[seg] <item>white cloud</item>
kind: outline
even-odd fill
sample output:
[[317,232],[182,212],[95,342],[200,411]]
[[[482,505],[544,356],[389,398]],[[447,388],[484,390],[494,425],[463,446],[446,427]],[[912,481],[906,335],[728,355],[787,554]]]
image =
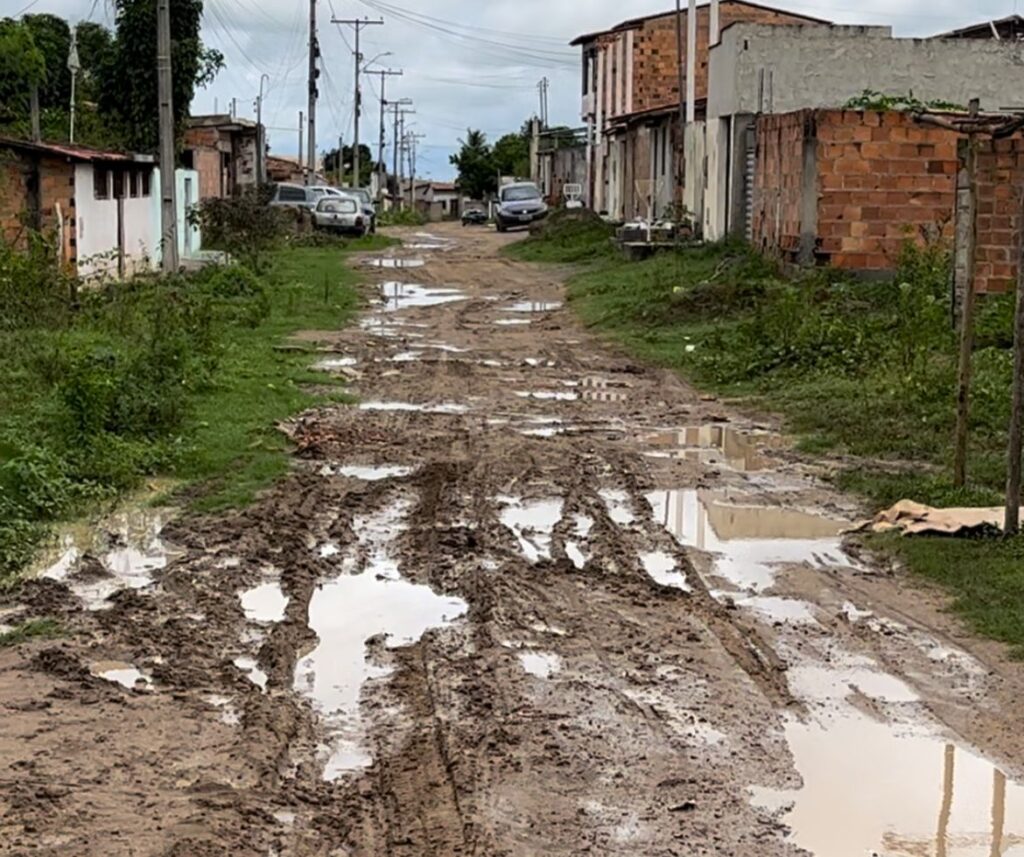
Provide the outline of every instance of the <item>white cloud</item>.
[[[448,29],[447,21],[475,28],[470,39],[461,38],[384,13],[385,26],[365,28],[361,50],[367,58],[388,50],[394,54],[382,61],[405,71],[405,76],[388,80],[388,97],[411,97],[416,102],[415,130],[427,135],[421,146],[420,173],[442,178],[452,174],[447,158],[467,126],[484,129],[491,138],[516,129],[537,110],[536,82],[543,76],[549,77],[551,122],[573,125],[579,121],[579,56],[567,44],[575,35],[612,26],[624,19],[672,9],[672,0],[379,0],[387,4],[432,19],[438,28]],[[306,108],[306,54],[308,10],[307,0],[206,0],[204,39],[224,53],[228,66],[212,86],[196,95],[195,112],[226,111],[232,98],[237,99],[239,115],[252,116],[261,73],[271,76],[264,114],[275,151],[295,152],[298,138],[298,111]],[[970,22],[1013,13],[1015,0],[781,0],[766,3],[846,23],[891,24],[899,35],[925,35]],[[318,136],[321,149],[336,144],[339,135],[352,140],[352,29],[330,25],[331,3],[340,18],[377,17],[380,13],[360,0],[317,0],[324,71],[320,81]],[[365,82],[362,139],[377,144],[380,109],[373,84]],[[39,0],[32,12],[53,12],[77,19],[87,15],[93,0]],[[94,19],[110,21],[106,0],[99,0]],[[518,45],[523,51],[510,51],[507,45]]]

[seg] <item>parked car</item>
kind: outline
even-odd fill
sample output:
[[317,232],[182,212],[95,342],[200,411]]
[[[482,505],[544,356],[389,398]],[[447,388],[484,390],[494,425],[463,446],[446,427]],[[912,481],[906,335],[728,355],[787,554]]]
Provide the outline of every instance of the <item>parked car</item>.
[[461,219],[463,226],[487,224],[489,218],[486,212],[480,208],[470,208],[463,212]]
[[368,225],[368,230],[371,234],[376,232],[376,208],[372,196],[368,190],[357,188],[340,188],[325,185],[312,187],[312,190],[320,196],[349,197],[357,200]]
[[274,193],[269,204],[273,206],[305,209],[310,210],[314,209],[321,196],[316,189],[297,184],[285,183],[280,183],[274,186]]
[[367,221],[362,211],[358,200],[350,197],[329,195],[324,195],[317,204],[313,213],[314,225],[316,229],[346,234],[353,234],[361,237],[367,233]]
[[525,226],[548,217],[548,207],[544,200],[538,187],[529,181],[507,185],[499,189],[499,198],[495,216],[498,232],[504,232],[515,226]]

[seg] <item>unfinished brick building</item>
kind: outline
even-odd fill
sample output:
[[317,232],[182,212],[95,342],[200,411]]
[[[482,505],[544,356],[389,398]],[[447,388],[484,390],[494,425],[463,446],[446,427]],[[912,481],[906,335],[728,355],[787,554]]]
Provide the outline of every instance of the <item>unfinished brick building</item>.
[[[674,10],[626,21],[606,31],[581,36],[571,43],[583,50],[583,118],[587,125],[589,172],[588,200],[593,208],[620,219],[657,214],[681,199],[683,168],[678,152],[681,144],[678,131],[680,58],[677,46],[677,27],[687,28],[688,11],[678,17]],[[827,24],[823,20],[743,0],[721,0],[720,27],[743,21],[772,25]],[[711,23],[709,6],[701,5],[697,11],[696,93],[699,118],[703,118],[707,94]]]

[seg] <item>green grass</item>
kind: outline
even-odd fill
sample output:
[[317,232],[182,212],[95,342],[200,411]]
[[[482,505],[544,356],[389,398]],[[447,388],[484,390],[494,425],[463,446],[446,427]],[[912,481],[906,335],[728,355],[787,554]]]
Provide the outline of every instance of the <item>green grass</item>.
[[[235,328],[225,338],[223,359],[213,386],[197,397],[186,431],[192,438],[191,448],[174,474],[189,483],[209,482],[210,490],[198,494],[190,505],[197,511],[210,511],[247,505],[257,493],[286,472],[288,443],[275,424],[317,403],[309,387],[330,385],[330,376],[309,371],[312,355],[275,350],[289,335],[303,329],[333,330],[345,327],[360,306],[356,273],[348,267],[345,256],[333,248],[296,248],[276,254],[270,276],[271,312],[267,321],[256,329]],[[391,242],[381,237],[369,237],[350,244],[349,251],[382,248]],[[335,400],[347,400],[340,388]]]
[[76,306],[68,304],[68,283],[57,277],[45,254],[18,254],[0,244],[0,586],[11,584],[55,523],[92,514],[153,477],[172,477],[193,511],[208,511],[243,505],[288,469],[288,443],[276,427],[280,421],[322,400],[347,401],[342,385],[325,374],[310,371],[313,354],[277,349],[292,333],[304,329],[339,329],[348,323],[359,306],[358,274],[346,264],[349,253],[388,247],[392,240],[374,236],[350,242],[306,240],[274,252],[259,277],[240,267],[208,269],[185,277],[150,276],[81,291]]
[[50,619],[37,619],[25,622],[4,633],[0,633],[0,648],[18,645],[33,639],[50,639],[63,635],[63,629],[57,621]]
[[[908,249],[893,281],[872,284],[849,282],[839,273],[820,269],[790,279],[743,245],[732,243],[679,250],[633,264],[608,250],[609,229],[595,223],[555,224],[548,231],[506,249],[518,260],[579,264],[568,284],[570,302],[582,320],[641,360],[677,371],[691,382],[751,410],[777,412],[802,451],[814,455],[838,454],[852,461],[834,477],[838,488],[863,495],[872,509],[886,508],[905,497],[940,507],[1001,504],[1005,481],[1005,450],[1011,376],[1012,301],[1002,298],[984,300],[979,319],[967,488],[955,488],[951,476],[956,339],[950,328],[947,300],[947,258],[942,248]],[[871,540],[874,547],[898,555],[912,571],[946,586],[954,596],[956,610],[979,632],[1024,651],[1024,539],[891,539]]]

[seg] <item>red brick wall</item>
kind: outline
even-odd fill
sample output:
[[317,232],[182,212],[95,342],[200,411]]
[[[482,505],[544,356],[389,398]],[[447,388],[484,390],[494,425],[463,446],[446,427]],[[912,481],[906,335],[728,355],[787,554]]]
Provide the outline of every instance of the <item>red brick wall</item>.
[[[766,251],[795,255],[800,246],[801,233],[813,228],[816,260],[841,268],[864,271],[882,271],[894,269],[906,238],[922,240],[924,234],[953,238],[956,199],[957,133],[919,124],[908,114],[894,112],[817,110],[762,117],[758,123],[758,160],[755,180],[754,243]],[[814,145],[815,169],[812,188],[805,187],[804,146]],[[817,195],[816,224],[803,224],[803,202],[808,192]]]
[[956,198],[957,135],[950,131],[917,123],[909,114],[894,112],[854,111],[816,111],[819,195],[818,228],[820,258],[837,267],[858,270],[885,270],[895,268],[902,246],[908,237],[920,239],[923,231],[952,239]]
[[[637,112],[678,104],[680,99],[678,81],[677,22],[676,15],[673,13],[648,20],[634,33],[633,111]],[[720,8],[720,28],[740,21],[764,24],[808,24],[808,20],[799,16],[736,2],[723,2]],[[708,84],[709,42],[710,13],[708,5],[697,7],[697,25],[696,98],[707,98]],[[683,13],[683,49],[685,62],[686,39],[686,19],[688,12]]]
[[753,203],[753,236],[755,245],[766,252],[795,254],[800,246],[805,140],[807,122],[813,122],[814,111],[799,111],[794,113],[764,116],[758,123],[758,140]]
[[40,227],[45,232],[56,229],[58,204],[65,221],[64,257],[70,261],[75,259],[74,244],[75,228],[74,165],[58,158],[45,156],[39,157],[27,155],[11,150],[4,150],[0,155],[0,236],[6,242],[24,248],[31,223],[29,212],[30,198],[30,183],[34,181],[33,173],[38,169]]
[[[1022,209],[1024,186],[1024,135],[1019,134],[1010,138],[995,140],[979,138],[977,185],[978,199],[975,287],[978,292],[987,293],[1008,292],[1016,287],[1021,249]],[[966,148],[961,149],[961,157],[966,160]]]

